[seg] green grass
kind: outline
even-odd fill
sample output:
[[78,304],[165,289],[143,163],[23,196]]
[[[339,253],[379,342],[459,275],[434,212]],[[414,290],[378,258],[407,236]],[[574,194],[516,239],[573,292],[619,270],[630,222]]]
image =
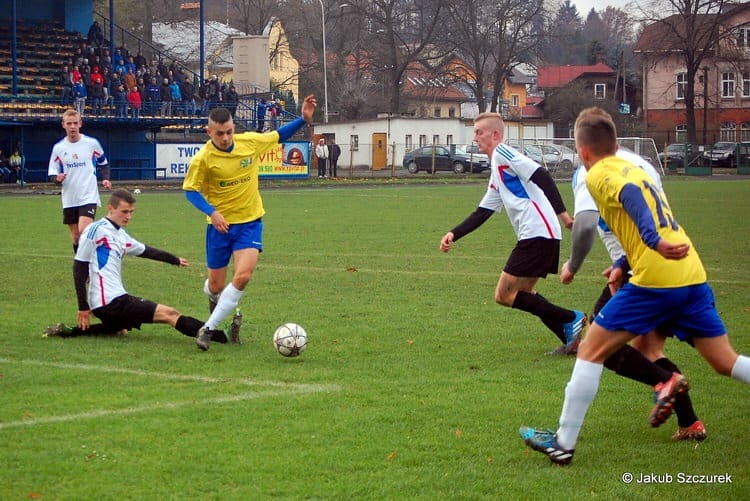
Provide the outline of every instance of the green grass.
[[[654,430],[646,423],[653,396],[649,389],[605,371],[598,396],[588,414],[572,467],[560,469],[524,446],[517,433],[520,424],[555,427],[574,359],[543,356],[557,341],[533,316],[493,304],[495,280],[516,240],[505,215],[496,216],[444,255],[437,250],[440,237],[474,208],[484,192],[484,181],[463,185],[349,187],[345,189],[267,189],[264,194],[266,209],[265,251],[243,301],[243,345],[214,345],[205,353],[170,327],[149,325],[122,338],[44,339],[40,331],[50,323],[75,320],[69,236],[61,221],[58,196],[2,197],[2,299],[0,303],[0,499],[532,499],[536,498],[661,499],[742,499],[750,492],[750,456],[747,431],[748,387],[714,374],[690,347],[670,340],[666,350],[690,378],[696,410],[707,426],[709,437],[704,443],[670,443],[676,420]],[[750,204],[748,181],[697,181],[665,183],[673,209],[701,254],[733,343],[740,352],[749,353],[747,272],[750,252],[746,231]],[[129,230],[136,238],[189,259],[193,265],[185,270],[142,259],[125,260],[125,282],[129,292],[171,305],[192,316],[205,317],[203,246],[204,221],[179,193],[143,192]],[[599,243],[573,285],[562,287],[556,276],[540,282],[539,291],[560,305],[589,310],[604,283],[598,273],[608,262]],[[288,321],[300,323],[309,333],[310,346],[300,358],[286,359],[276,354],[270,341],[276,326]],[[677,473],[733,475],[730,485],[687,485],[676,483]],[[672,484],[624,484],[620,478],[625,472],[672,474]],[[568,203],[572,204],[567,184],[559,185]],[[569,237],[566,233],[562,256],[568,255]]]

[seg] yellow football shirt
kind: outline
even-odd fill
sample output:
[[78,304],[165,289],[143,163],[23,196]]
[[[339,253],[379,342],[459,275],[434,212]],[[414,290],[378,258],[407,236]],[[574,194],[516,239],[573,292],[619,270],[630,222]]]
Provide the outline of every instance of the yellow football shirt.
[[183,184],[183,190],[200,192],[212,206],[220,212],[229,224],[247,223],[261,217],[265,214],[258,184],[259,166],[262,156],[278,144],[280,135],[275,131],[268,133],[247,132],[234,135],[234,147],[230,153],[218,149],[210,139],[191,159]]
[[[683,229],[675,220],[664,192],[656,187],[644,171],[626,160],[612,156],[598,161],[589,171],[586,177],[586,183],[602,217],[621,242],[624,248],[633,273],[631,280],[633,284],[644,287],[663,288],[672,288],[704,283],[706,279],[706,273],[696,249]],[[690,245],[690,251],[685,258],[678,260],[665,259],[656,251],[651,249],[643,242],[636,224],[625,210],[619,199],[621,191],[628,184],[632,184],[640,188],[660,237],[673,244],[686,243]]]

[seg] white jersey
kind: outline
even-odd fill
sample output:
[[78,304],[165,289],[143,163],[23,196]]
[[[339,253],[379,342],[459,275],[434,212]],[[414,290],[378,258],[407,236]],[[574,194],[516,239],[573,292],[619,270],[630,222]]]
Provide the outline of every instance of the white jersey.
[[480,207],[498,212],[505,208],[518,240],[540,237],[544,238],[561,240],[562,236],[561,227],[554,209],[542,189],[529,180],[540,165],[506,144],[501,144],[494,149],[491,161],[491,173],[487,191],[480,203]]
[[[574,196],[574,216],[584,211],[599,211],[586,185],[585,179],[587,172],[584,166],[579,166],[574,174],[572,181],[572,185]],[[616,151],[616,156],[624,159],[634,164],[646,172],[646,173],[653,181],[658,190],[661,191],[662,187],[661,177],[656,169],[646,160],[640,156],[628,150],[620,148]],[[601,217],[599,217],[598,232],[613,262],[625,254],[624,250],[615,236]]]
[[80,139],[76,142],[70,142],[67,136],[54,145],[50,158],[48,170],[48,176],[54,176],[61,173],[65,173],[66,177],[62,185],[62,200],[63,208],[83,206],[89,204],[101,205],[97,183],[96,167],[107,165],[108,161],[98,140],[82,134]]
[[115,299],[127,293],[122,282],[121,266],[124,255],[139,256],[145,251],[146,246],[128,235],[124,228],[118,227],[105,217],[88,225],[81,235],[78,251],[76,253],[75,260],[89,263],[89,277],[88,300],[91,309],[95,309],[106,305]]

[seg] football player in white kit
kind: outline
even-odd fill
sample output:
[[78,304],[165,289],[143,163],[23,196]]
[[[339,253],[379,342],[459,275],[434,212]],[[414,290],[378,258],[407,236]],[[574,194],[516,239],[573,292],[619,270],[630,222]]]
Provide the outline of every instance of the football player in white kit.
[[62,124],[67,136],[54,145],[51,154],[48,169],[49,180],[62,185],[63,223],[69,226],[74,253],[77,249],[80,236],[84,228],[93,222],[96,214],[96,208],[101,205],[97,181],[97,167],[102,167],[103,187],[109,190],[111,186],[108,161],[98,140],[81,133],[82,121],[80,114],[76,110],[68,109],[63,113]]
[[[115,334],[121,331],[140,327],[145,323],[162,323],[170,325],[186,336],[195,337],[205,322],[198,319],[184,315],[172,307],[128,294],[122,282],[122,261],[126,255],[146,258],[182,267],[189,266],[188,261],[171,253],[148,246],[132,238],[125,230],[133,215],[136,200],[131,193],[123,189],[116,189],[110,196],[107,207],[107,216],[93,223],[84,229],[74,262],[73,273],[78,305],[77,326],[70,328],[61,323],[47,327],[44,332],[45,336],[73,337],[83,335]],[[215,330],[211,332],[211,341],[226,343],[227,337],[223,331]],[[91,314],[102,320],[102,324],[90,324]]]
[[500,114],[494,113],[482,113],[474,120],[474,139],[480,150],[491,157],[491,173],[487,191],[476,210],[465,220],[442,237],[439,248],[443,253],[451,250],[454,242],[481,226],[492,214],[505,208],[518,240],[500,275],[495,292],[495,301],[504,306],[522,310],[537,316],[563,343],[549,354],[575,354],[586,319],[584,312],[564,308],[550,302],[535,291],[539,279],[558,272],[560,243],[562,236],[559,218],[566,227],[572,226],[573,220],[568,214],[561,196],[552,178],[546,169],[514,149],[502,143],[504,135],[504,123]]
[[[560,279],[563,284],[570,284],[579,270],[592,247],[597,233],[604,244],[613,264],[626,253],[618,239],[601,218],[599,211],[586,185],[586,169],[581,165],[575,172],[572,182],[574,197],[574,222],[572,233],[571,255],[568,261],[563,264]],[[631,344],[624,346],[604,361],[604,366],[620,375],[651,386],[658,391],[663,383],[669,380],[674,372],[680,373],[679,368],[665,356],[661,348],[651,343],[651,336],[641,336],[634,339]],[[695,413],[688,390],[678,396],[674,403],[674,409],[678,422],[678,431],[672,436],[672,440],[704,440],[706,436],[706,429]],[[615,155],[623,158],[645,171],[651,179],[653,185],[658,191],[662,191],[661,175],[648,161],[636,154],[619,147]],[[609,283],[604,288],[594,307],[591,316],[595,317],[612,296]]]

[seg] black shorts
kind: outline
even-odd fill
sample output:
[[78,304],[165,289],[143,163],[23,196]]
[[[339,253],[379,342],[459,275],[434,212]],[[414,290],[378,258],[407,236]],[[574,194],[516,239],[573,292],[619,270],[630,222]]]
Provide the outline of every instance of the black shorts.
[[154,315],[158,304],[149,300],[126,294],[117,298],[105,306],[92,310],[93,314],[102,321],[102,323],[112,327],[116,330],[137,328],[140,329],[142,323],[154,323]]
[[503,271],[516,277],[522,277],[526,278],[533,277],[545,278],[549,274],[557,274],[559,266],[560,240],[541,238],[532,238],[518,241],[515,247],[511,253],[506,263]]
[[78,224],[80,217],[87,217],[94,219],[96,214],[97,204],[87,204],[83,206],[63,208],[63,224],[67,225]]

